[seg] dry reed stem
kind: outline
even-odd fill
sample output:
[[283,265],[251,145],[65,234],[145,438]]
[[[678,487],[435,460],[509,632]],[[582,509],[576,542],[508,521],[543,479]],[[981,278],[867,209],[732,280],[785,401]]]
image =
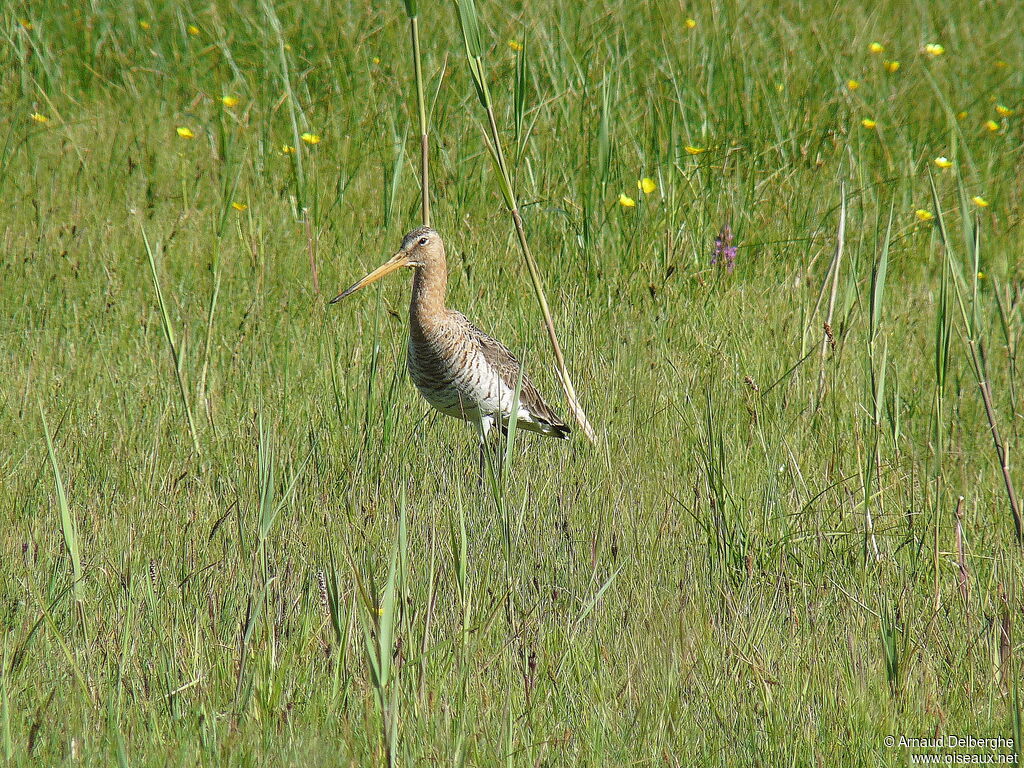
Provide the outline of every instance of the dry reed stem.
[[832,281],[827,318],[824,325],[824,330],[821,345],[818,389],[816,401],[819,407],[823,396],[825,384],[825,357],[831,341],[834,346],[834,338],[831,330],[838,290],[839,276],[844,244],[847,212],[845,192],[845,182],[841,182],[840,191],[841,200],[840,217],[837,235],[836,247],[830,269]]

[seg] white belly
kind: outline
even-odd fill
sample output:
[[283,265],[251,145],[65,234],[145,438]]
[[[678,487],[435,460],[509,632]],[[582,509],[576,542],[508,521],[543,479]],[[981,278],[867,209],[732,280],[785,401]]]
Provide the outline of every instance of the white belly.
[[[439,361],[440,365],[424,366],[410,355],[409,366],[411,378],[422,396],[436,409],[450,416],[470,421],[476,421],[481,418],[492,417],[503,422],[511,417],[514,391],[506,385],[499,374],[487,363],[482,354],[469,358],[468,365],[454,367]],[[520,419],[529,418],[529,414],[520,408]]]

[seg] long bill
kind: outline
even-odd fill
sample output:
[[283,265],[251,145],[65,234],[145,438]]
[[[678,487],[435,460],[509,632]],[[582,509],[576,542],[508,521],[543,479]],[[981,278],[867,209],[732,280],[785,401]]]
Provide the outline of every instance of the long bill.
[[383,264],[332,299],[329,303],[333,304],[343,299],[353,293],[389,274],[409,264],[409,256],[403,251],[399,251]]

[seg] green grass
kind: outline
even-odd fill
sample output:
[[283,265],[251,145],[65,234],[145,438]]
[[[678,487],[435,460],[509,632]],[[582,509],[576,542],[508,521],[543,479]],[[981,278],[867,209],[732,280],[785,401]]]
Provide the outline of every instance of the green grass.
[[[1016,487],[1024,413],[1017,353],[1024,333],[1022,168],[1024,57],[1016,3],[742,4],[480,2],[481,38],[505,157],[571,375],[600,444],[516,435],[510,461],[478,488],[475,434],[419,400],[404,371],[409,278],[404,274],[331,308],[325,302],[387,256],[420,218],[418,115],[403,3],[129,3],[4,3],[0,127],[0,630],[0,758],[12,765],[835,765],[906,765],[908,750],[883,746],[886,735],[1019,737],[1021,553],[978,376],[985,382]],[[533,380],[567,417],[544,330],[485,139],[489,130],[470,76],[453,3],[417,6],[431,144],[431,220],[448,242],[451,303],[526,358]],[[739,247],[735,272],[709,266],[715,234],[729,221]],[[844,255],[831,272],[843,199],[845,185]]]

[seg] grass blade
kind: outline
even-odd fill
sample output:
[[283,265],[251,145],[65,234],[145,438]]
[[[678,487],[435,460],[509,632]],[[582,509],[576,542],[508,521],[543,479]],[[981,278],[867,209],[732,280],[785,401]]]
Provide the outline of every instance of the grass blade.
[[69,507],[64,485],[55,453],[51,436],[41,401],[38,405],[43,427],[50,464],[53,475],[59,510],[62,536],[66,550],[72,563],[72,576],[73,580],[72,593],[77,604],[82,602],[82,571],[76,523]]

